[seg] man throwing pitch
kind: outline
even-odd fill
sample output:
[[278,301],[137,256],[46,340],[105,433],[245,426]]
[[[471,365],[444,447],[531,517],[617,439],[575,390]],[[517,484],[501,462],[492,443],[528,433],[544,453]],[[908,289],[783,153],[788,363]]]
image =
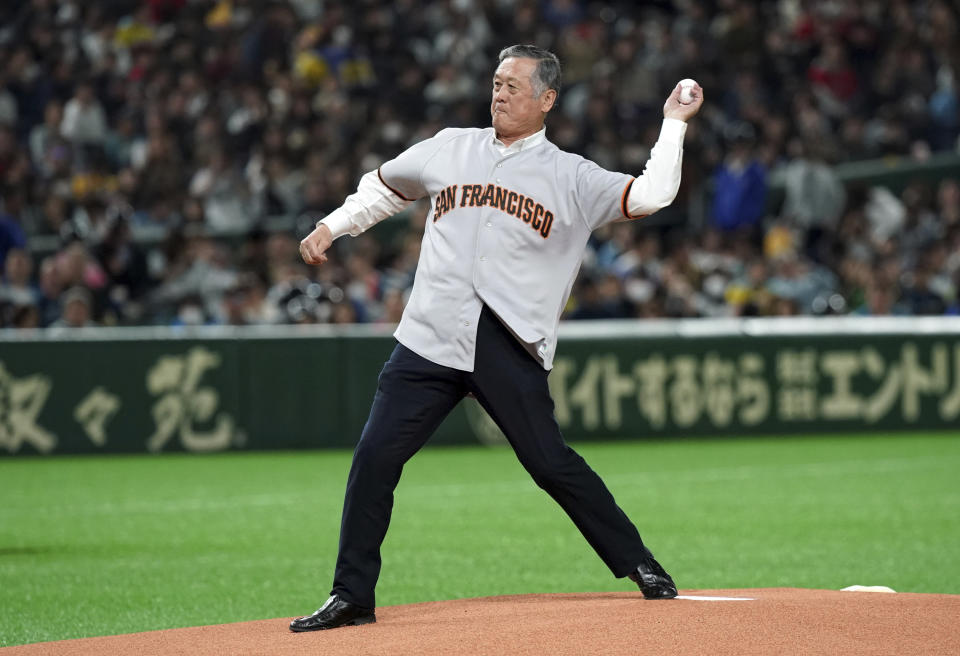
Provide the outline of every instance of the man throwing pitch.
[[492,83],[492,128],[445,129],[363,176],[357,192],[323,220],[299,247],[306,263],[321,265],[333,240],[347,233],[355,236],[422,197],[432,200],[413,289],[395,335],[399,343],[382,370],[369,417],[353,457],[346,490],[338,555],[331,596],[316,613],[292,621],[291,631],[310,631],[375,622],[375,587],[381,567],[380,549],[390,521],[394,493],[404,464],[423,446],[440,423],[465,395],[472,393],[499,426],[534,481],[559,503],[614,575],[635,580],[646,599],[668,599],[678,595],[673,581],[645,546],[637,530],[617,504],[599,476],[564,441],[554,417],[547,379],[555,353],[559,318],[579,268],[590,232],[613,221],[642,218],[672,203],[679,185],[685,122],[697,113],[704,99],[699,85],[682,102],[679,84],[665,101],[662,130],[643,174],[637,178],[605,170],[582,157],[562,151],[547,140],[543,121],[558,99],[561,66],[555,54],[533,46],[519,45],[502,50]]

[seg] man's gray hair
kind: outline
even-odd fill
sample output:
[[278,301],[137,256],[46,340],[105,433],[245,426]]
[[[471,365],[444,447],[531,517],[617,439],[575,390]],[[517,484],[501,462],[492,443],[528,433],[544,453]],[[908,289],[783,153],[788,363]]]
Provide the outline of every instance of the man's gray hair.
[[538,63],[531,77],[534,98],[538,98],[546,89],[554,89],[559,96],[561,84],[561,65],[557,55],[547,50],[531,45],[517,45],[505,48],[500,52],[498,61],[502,62],[509,57],[535,59]]

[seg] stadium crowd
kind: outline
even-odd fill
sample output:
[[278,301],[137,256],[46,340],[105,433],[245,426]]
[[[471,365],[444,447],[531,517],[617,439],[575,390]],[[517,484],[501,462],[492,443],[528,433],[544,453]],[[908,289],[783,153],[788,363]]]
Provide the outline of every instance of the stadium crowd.
[[682,190],[673,208],[646,222],[619,223],[594,235],[565,314],[566,318],[689,317],[813,314],[957,314],[960,283],[960,185],[957,178],[908,183],[895,190],[864,184],[843,185],[833,165],[846,161],[896,156],[921,163],[937,152],[959,150],[960,3],[943,0],[852,0],[584,2],[579,0],[103,0],[25,0],[0,7],[0,328],[107,325],[396,322],[412,282],[428,208],[425,201],[358,238],[338,240],[330,264],[310,269],[299,261],[297,243],[316,220],[339,205],[363,173],[445,126],[488,126],[489,84],[497,52],[511,43],[534,43],[556,51],[566,67],[559,106],[548,118],[548,139],[610,169],[639,174],[658,132],[663,99],[679,78],[695,77],[706,90],[707,104],[687,133]]

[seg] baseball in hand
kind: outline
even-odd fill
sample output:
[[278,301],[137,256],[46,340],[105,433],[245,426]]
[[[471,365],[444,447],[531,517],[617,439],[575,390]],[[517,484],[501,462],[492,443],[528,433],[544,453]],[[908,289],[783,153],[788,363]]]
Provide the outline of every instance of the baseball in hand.
[[679,99],[680,104],[689,104],[693,102],[692,88],[697,84],[693,79],[686,78],[680,81],[679,84],[681,88]]

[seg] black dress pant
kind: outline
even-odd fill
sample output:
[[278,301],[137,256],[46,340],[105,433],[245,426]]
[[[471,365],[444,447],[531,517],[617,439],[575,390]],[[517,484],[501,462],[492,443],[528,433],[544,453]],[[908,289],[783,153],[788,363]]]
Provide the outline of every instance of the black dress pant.
[[375,605],[375,587],[381,567],[380,549],[390,521],[395,490],[405,463],[423,446],[441,422],[467,393],[472,393],[504,433],[521,462],[537,484],[561,506],[615,576],[622,577],[633,571],[648,553],[637,530],[617,504],[599,476],[564,441],[554,417],[554,407],[547,384],[547,373],[485,305],[479,321],[474,372],[465,372],[433,363],[398,344],[381,372],[371,411],[355,451],[348,479],[342,519],[339,551],[332,592],[352,603],[372,609]]

